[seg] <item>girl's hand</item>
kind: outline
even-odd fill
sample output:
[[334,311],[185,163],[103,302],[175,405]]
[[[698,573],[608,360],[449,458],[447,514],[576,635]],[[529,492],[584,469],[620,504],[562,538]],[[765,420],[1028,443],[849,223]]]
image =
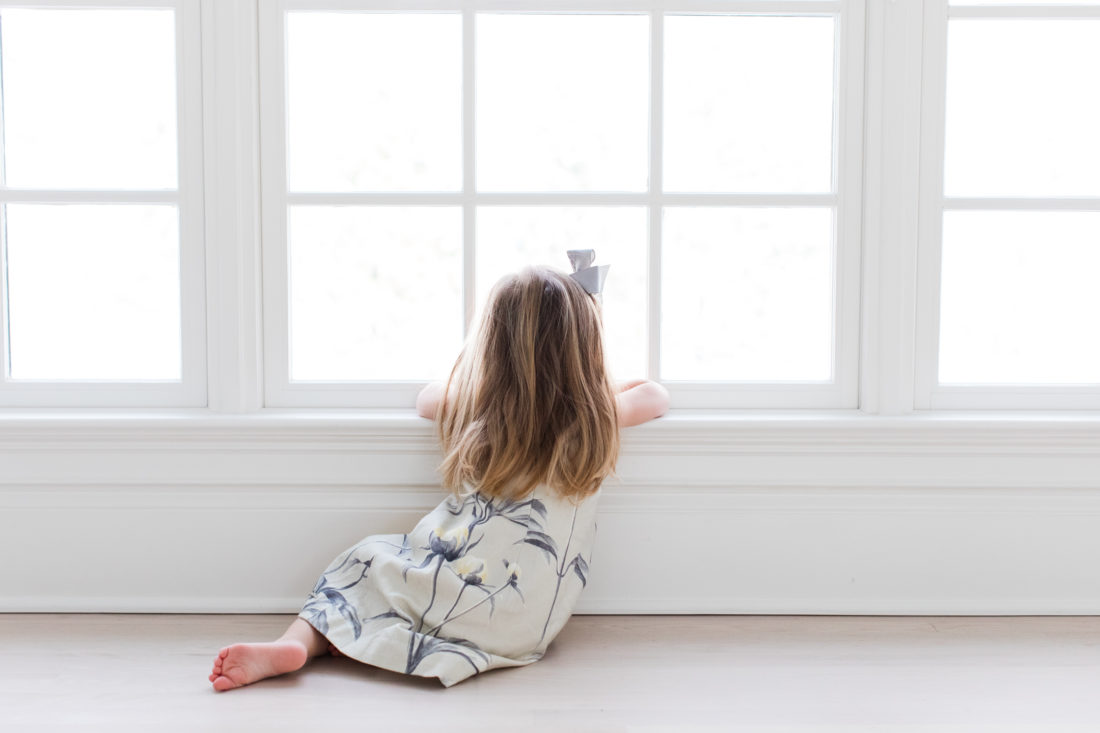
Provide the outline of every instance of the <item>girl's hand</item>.
[[628,427],[641,424],[661,416],[666,413],[669,406],[669,395],[667,389],[658,383],[649,380],[641,379],[619,384],[620,391],[617,397],[617,405],[620,427]]
[[441,382],[431,382],[421,390],[417,398],[416,405],[418,416],[434,420],[437,419],[445,385]]

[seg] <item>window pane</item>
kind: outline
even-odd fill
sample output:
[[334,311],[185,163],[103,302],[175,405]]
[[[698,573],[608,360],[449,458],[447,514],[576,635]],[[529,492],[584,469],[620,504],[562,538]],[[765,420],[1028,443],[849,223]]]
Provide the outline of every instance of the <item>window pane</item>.
[[1100,90],[1095,77],[1100,65],[1100,19],[1000,19],[990,20],[956,19],[949,23],[945,155],[945,192],[954,196],[1055,196],[1100,195]]
[[115,10],[5,9],[0,12],[2,54],[4,133],[7,184],[14,187],[44,188],[147,189],[177,187],[175,32],[173,10]]
[[570,249],[595,249],[597,264],[611,264],[603,295],[605,343],[609,369],[618,378],[632,378],[644,375],[646,370],[647,218],[645,208],[635,207],[482,207],[477,215],[477,306],[480,311],[493,284],[503,275],[533,264],[544,264],[570,273],[571,267],[566,251]]
[[477,185],[480,190],[501,191],[534,190],[645,190],[648,164],[648,17],[637,15],[481,15],[477,19],[476,85]]
[[287,24],[288,183],[293,191],[458,190],[461,186],[461,23],[459,15],[435,14],[416,15],[290,12]]
[[939,378],[943,383],[1067,383],[1100,382],[1100,288],[1096,288],[1100,264],[1100,214],[1093,212],[947,212],[944,217]]
[[831,379],[833,304],[833,217],[831,208],[781,208],[669,208],[664,215],[661,377],[669,380],[740,381],[822,381]]
[[330,207],[294,206],[289,212],[290,318],[291,380],[421,380],[445,375],[462,344],[462,300],[461,211],[456,207]]
[[666,190],[713,192],[829,192],[832,188],[834,21],[827,17],[671,16],[665,20],[664,116],[665,136],[664,180]]
[[9,204],[6,208],[11,376],[17,379],[51,379],[180,380],[181,356],[178,215],[174,205],[61,205]]

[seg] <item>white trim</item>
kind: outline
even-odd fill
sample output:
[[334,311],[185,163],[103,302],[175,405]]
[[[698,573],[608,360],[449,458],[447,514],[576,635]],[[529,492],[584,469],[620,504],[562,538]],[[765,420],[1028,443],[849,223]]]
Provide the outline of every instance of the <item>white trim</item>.
[[1100,388],[1096,385],[958,385],[942,383],[936,386],[928,402],[929,409],[938,410],[967,409],[988,409],[992,410],[1019,409],[1090,411],[1100,409]]
[[834,140],[834,188],[837,198],[834,214],[834,257],[833,380],[837,384],[839,395],[833,406],[847,408],[858,407],[860,345],[860,267],[862,236],[863,173],[862,166],[864,151],[863,118],[865,62],[864,48],[866,5],[862,0],[845,0],[844,11],[836,18],[836,75],[838,88],[835,95]]
[[[1090,613],[1100,611],[1100,585],[1086,559],[1100,554],[1100,414],[973,413],[875,417],[855,411],[763,412],[679,411],[625,432],[617,476],[602,491],[593,576],[577,610],[595,613]],[[0,611],[294,612],[330,557],[367,534],[406,531],[442,498],[434,469],[440,457],[431,423],[404,411],[267,411],[246,415],[217,414],[208,410],[85,412],[5,411],[0,424],[0,556],[35,557],[35,562],[0,565]],[[248,574],[223,561],[227,553],[248,565]],[[71,547],[81,547],[81,563],[71,563]],[[691,547],[691,552],[661,552],[660,547]]]
[[90,203],[145,204],[176,204],[179,198],[178,190],[146,190],[142,191],[118,190],[60,190],[0,188],[0,202],[7,203],[71,203],[75,204]]
[[984,6],[948,5],[947,12],[949,18],[1067,18],[1072,19],[1100,17],[1100,5],[1053,5],[1038,4],[1034,5],[990,5]]
[[264,400],[265,405],[294,405],[288,394],[290,374],[289,353],[289,299],[287,226],[286,115],[285,30],[286,8],[284,0],[270,0],[259,5],[258,21],[259,35],[260,130],[262,253]]
[[203,406],[206,400],[206,364],[204,258],[202,83],[199,0],[177,0],[173,2],[94,2],[90,0],[57,1],[46,0],[32,4],[0,1],[0,8],[23,7],[108,9],[138,7],[173,9],[175,32],[178,190],[116,191],[10,189],[0,185],[0,206],[11,202],[25,203],[158,204],[174,206],[179,216],[181,380],[64,380],[12,379],[8,377],[7,300],[5,295],[0,335],[5,336],[0,373],[0,406],[43,407],[69,406],[98,407]]
[[419,391],[425,386],[425,382],[337,382],[331,383],[303,381],[287,382],[277,390],[270,385],[273,381],[269,363],[267,377],[269,395],[267,405],[274,408],[304,408],[395,409],[414,404]]
[[31,9],[46,8],[69,9],[122,9],[135,8],[139,9],[150,8],[180,8],[191,0],[26,0],[0,0],[0,8],[27,8]]
[[461,204],[463,213],[462,249],[463,255],[463,337],[467,336],[472,329],[476,303],[477,286],[476,281],[476,219],[478,202],[476,184],[476,16],[472,10],[464,10],[462,14],[462,189],[460,201],[454,202]]
[[1002,198],[952,197],[941,196],[941,203],[945,210],[1007,210],[1030,211],[1036,210],[1083,211],[1100,211],[1100,197],[1052,198]]
[[[657,381],[661,374],[661,355],[662,339],[661,304],[663,280],[662,276],[663,216],[666,200],[663,196],[664,182],[663,173],[664,151],[663,141],[664,69],[664,15],[655,11],[650,14],[650,51],[649,148],[649,162],[648,191],[645,195],[647,206],[647,280],[646,321],[647,325],[646,340],[647,347],[646,376]],[[691,197],[698,200],[706,200],[701,197]]]
[[[834,214],[833,376],[828,383],[758,383],[696,382],[669,385],[678,407],[856,407],[858,383],[859,263],[862,140],[863,0],[789,2],[655,3],[632,3],[629,12],[650,14],[649,179],[646,192],[521,193],[477,192],[475,169],[475,12],[496,9],[497,5],[476,0],[454,4],[392,6],[368,0],[316,4],[282,0],[261,6],[261,60],[265,266],[266,406],[397,407],[408,403],[413,385],[395,385],[391,393],[387,382],[314,382],[290,380],[288,319],[287,272],[286,210],[288,205],[418,205],[461,206],[463,210],[463,306],[467,330],[475,305],[476,210],[478,206],[541,205],[647,206],[648,210],[648,256],[647,370],[650,377],[660,379],[660,270],[663,208],[670,206],[809,206],[831,208]],[[285,170],[286,124],[284,33],[287,10],[401,12],[461,12],[463,17],[463,185],[460,191],[420,192],[337,192],[315,193],[287,191]],[[666,13],[720,12],[735,14],[816,15],[834,18],[833,192],[821,194],[743,194],[669,193],[662,191],[663,18]],[[600,12],[600,5],[532,2],[509,2],[508,12]],[[629,6],[611,3],[615,13]]]
[[828,207],[837,205],[838,198],[835,194],[735,193],[673,193],[653,191],[636,193],[624,192],[587,192],[579,193],[563,192],[527,193],[486,192],[330,192],[321,193],[289,192],[285,195],[288,205],[427,205],[452,206],[470,203],[480,206],[500,205],[533,206],[543,205],[550,206],[644,206],[654,202],[664,206]]
[[178,74],[180,89],[178,100],[179,204],[180,233],[181,353],[182,364],[180,394],[173,402],[182,406],[204,406],[207,400],[205,241],[203,119],[201,8],[199,0],[189,0],[178,7],[176,29]]
[[799,382],[717,382],[700,381],[692,382],[662,381],[670,395],[671,403],[679,409],[710,409],[726,407],[724,403],[736,403],[738,409],[786,409],[818,408],[823,409],[843,407],[844,389],[838,383],[822,382],[817,383]]
[[921,183],[919,193],[919,222],[917,314],[917,345],[915,371],[914,404],[917,409],[930,409],[938,378],[940,302],[944,173],[947,33],[946,0],[931,0],[926,2],[923,20],[924,44],[922,95]]
[[260,273],[258,77],[256,4],[254,0],[203,0],[204,103],[206,183],[207,295],[209,345],[209,406],[216,411],[249,412],[262,407],[262,314]]
[[287,10],[308,10],[320,12],[356,11],[361,12],[453,12],[458,11],[536,13],[626,13],[671,12],[677,13],[782,14],[799,14],[832,13],[840,9],[843,0],[325,0],[323,9],[318,7],[316,0],[282,0]]
[[951,384],[939,382],[939,337],[940,323],[943,213],[948,210],[1067,211],[1100,211],[1100,197],[1029,198],[1017,197],[948,197],[944,196],[945,130],[948,26],[951,19],[978,17],[1100,17],[1100,6],[948,6],[944,0],[926,0],[923,19],[924,50],[921,121],[921,160],[920,167],[917,349],[915,363],[915,405],[917,409],[938,410],[963,409],[1029,409],[1094,410],[1100,408],[1100,385],[1065,384],[1039,385],[1007,384]]
[[[592,574],[577,611],[590,613],[1019,614],[1096,613],[1100,608],[1100,586],[1087,560],[1100,550],[1095,524],[1100,515],[1100,486],[1092,484],[1070,489],[859,486],[683,487],[678,483],[606,485],[601,498]],[[296,485],[162,485],[134,482],[131,487],[0,485],[0,553],[35,557],[34,563],[0,565],[0,611],[235,612],[293,612],[301,606],[326,561],[367,534],[405,531],[443,495],[415,484],[372,487],[335,483],[332,475],[321,485],[303,480]],[[331,453],[315,451],[298,458],[318,465],[335,461]],[[761,455],[774,465],[793,463],[789,454]],[[643,473],[649,465],[635,456],[628,472]],[[261,462],[224,451],[213,458]],[[691,552],[660,552],[660,547],[691,547]],[[348,444],[335,458],[344,461],[355,449]],[[412,463],[428,466],[433,456],[418,456]],[[81,547],[80,562],[72,562],[72,547]],[[224,562],[232,555],[249,569]],[[285,542],[291,530],[300,541]],[[126,542],[102,541],[124,535]]]
[[917,200],[919,165],[921,42],[921,2],[869,3],[866,108],[867,121],[866,134],[863,267],[861,386],[861,410],[872,414],[903,415],[913,410],[913,366],[914,362],[917,218],[913,202]]
[[[1084,456],[1100,461],[1100,411],[1086,412],[922,412],[905,416],[870,416],[858,410],[756,410],[734,411],[676,409],[661,419],[623,431],[623,455],[649,456],[654,453],[682,456],[708,454],[725,457],[763,452],[825,454],[851,459],[876,454],[898,457],[942,454],[973,459]],[[206,409],[158,410],[0,410],[0,453],[18,460],[53,452],[88,453],[90,461],[101,462],[105,451],[137,457],[147,452],[176,454],[207,451],[232,456],[259,451],[279,454],[348,451],[360,456],[436,452],[433,423],[405,410],[267,409],[248,414],[218,414]],[[681,485],[792,485],[784,476],[804,475],[803,468],[789,464],[770,476],[692,471],[684,475],[671,468],[627,477],[634,484],[663,479]],[[105,472],[86,473],[63,462],[45,462],[34,469],[40,481],[74,481],[100,485],[117,483],[125,467],[108,460],[101,464]],[[808,474],[816,483],[837,486],[854,481],[856,475],[867,475],[871,467],[837,463],[829,475]],[[387,483],[390,478],[359,474],[343,465],[317,468],[319,484],[334,471],[345,471],[349,483]],[[1021,477],[1010,472],[998,475],[996,465],[968,469],[968,481],[989,470],[985,485],[1014,484]],[[226,481],[217,468],[198,460],[187,467],[189,481]],[[1055,471],[1035,481],[1035,487],[1056,487],[1069,478],[1064,472]],[[867,478],[888,485],[911,485],[910,477],[886,473]],[[231,479],[285,484],[292,476],[266,475]],[[0,474],[0,485],[21,481],[13,470]],[[1096,482],[1100,471],[1072,479]],[[945,485],[958,486],[961,479],[944,476]],[[397,477],[402,486],[416,481],[415,477]],[[16,465],[5,458],[5,468]]]

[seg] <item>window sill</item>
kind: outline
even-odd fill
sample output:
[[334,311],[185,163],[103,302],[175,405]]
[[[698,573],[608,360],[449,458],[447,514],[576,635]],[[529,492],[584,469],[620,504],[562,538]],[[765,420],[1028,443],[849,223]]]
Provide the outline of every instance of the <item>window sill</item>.
[[[1053,492],[1100,488],[1100,414],[936,412],[901,416],[874,416],[855,411],[729,411],[673,410],[665,417],[624,431],[616,484],[632,492],[665,497],[671,512],[683,491],[703,491],[731,497],[738,491],[870,490],[876,492],[916,489],[1039,491],[1049,498]],[[113,491],[224,492],[261,492],[274,498],[299,491],[306,506],[327,490],[341,497],[364,492],[381,502],[418,501],[416,491],[436,495],[439,448],[432,423],[410,410],[274,409],[251,414],[218,414],[203,410],[10,410],[0,413],[0,497],[15,490],[28,501],[51,501],[41,490],[70,491],[84,487]]]
[[[927,411],[897,416],[870,415],[856,410],[723,410],[675,409],[656,421],[623,430],[624,451],[693,444],[699,448],[740,451],[784,447],[818,452],[825,449],[917,451],[921,447],[986,449],[1032,447],[1062,451],[1100,450],[1100,411]],[[266,409],[250,414],[215,413],[205,409],[43,409],[0,409],[0,444],[9,449],[22,445],[73,441],[103,443],[115,440],[126,442],[185,441],[191,443],[253,441],[306,444],[329,442],[415,440],[431,439],[431,423],[410,409]]]

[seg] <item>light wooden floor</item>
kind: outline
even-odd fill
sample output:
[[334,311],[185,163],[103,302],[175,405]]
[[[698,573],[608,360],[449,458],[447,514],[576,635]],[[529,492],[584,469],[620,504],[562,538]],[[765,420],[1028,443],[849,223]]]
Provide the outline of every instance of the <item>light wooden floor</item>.
[[217,649],[232,642],[275,638],[292,616],[49,614],[0,614],[0,730],[9,732],[52,730],[219,731],[430,731],[483,730],[626,731],[691,730],[785,732],[803,731],[1052,733],[1056,731],[1100,731],[1100,617],[1013,617],[580,616],[574,617],[543,660],[526,668],[493,671],[446,690],[432,680],[408,678],[343,659],[323,658],[299,672],[226,693],[213,693],[206,678]]

